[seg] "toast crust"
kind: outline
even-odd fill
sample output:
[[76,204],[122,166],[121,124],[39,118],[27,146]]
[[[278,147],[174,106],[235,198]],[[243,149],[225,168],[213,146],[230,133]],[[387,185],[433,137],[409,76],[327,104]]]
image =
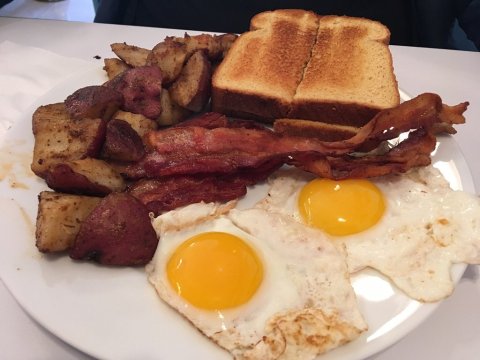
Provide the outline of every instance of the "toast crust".
[[364,125],[379,112],[383,108],[354,103],[334,101],[328,101],[320,102],[313,100],[307,100],[303,99],[300,101],[298,100],[293,104],[288,113],[288,118],[297,118],[306,119],[323,122],[331,124],[336,124],[349,126],[360,127]]
[[275,133],[304,137],[313,137],[322,141],[338,141],[348,139],[356,135],[360,128],[349,126],[328,124],[323,122],[300,119],[293,119],[286,118],[282,119],[276,119],[273,126]]

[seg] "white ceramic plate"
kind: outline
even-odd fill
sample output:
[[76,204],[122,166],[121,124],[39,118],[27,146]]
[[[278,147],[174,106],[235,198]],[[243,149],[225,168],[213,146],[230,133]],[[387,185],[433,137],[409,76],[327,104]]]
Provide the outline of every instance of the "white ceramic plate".
[[[45,256],[36,251],[34,236],[38,193],[46,188],[44,182],[33,175],[29,169],[34,140],[31,131],[31,114],[38,105],[63,101],[65,97],[80,87],[100,83],[105,80],[103,72],[99,70],[74,76],[40,99],[32,111],[25,114],[7,134],[0,153],[0,227],[2,234],[0,241],[0,275],[11,292],[24,309],[49,331],[73,346],[95,357],[109,359],[230,359],[229,355],[204,337],[185,320],[158,299],[153,288],[148,284],[143,268],[108,268],[89,263],[74,263],[66,256]],[[394,288],[389,281],[372,271],[365,271],[353,277],[353,285],[359,299],[360,307],[371,329],[355,341],[325,355],[320,359],[363,359],[391,345],[418,325],[436,308],[437,304],[424,305],[410,299]],[[449,137],[441,137],[434,157],[435,165],[440,168],[454,188],[474,192],[473,182],[465,161],[453,139]],[[457,265],[451,274],[457,282],[466,266]],[[249,199],[256,197],[264,188],[257,186],[248,195]]]

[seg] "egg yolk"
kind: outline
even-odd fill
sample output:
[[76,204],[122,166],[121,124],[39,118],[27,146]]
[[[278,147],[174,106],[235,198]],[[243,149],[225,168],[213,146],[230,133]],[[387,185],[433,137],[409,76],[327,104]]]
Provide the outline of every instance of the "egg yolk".
[[263,267],[261,261],[251,247],[236,235],[220,232],[208,232],[194,236],[187,240],[178,247],[170,258],[167,264],[167,275],[170,283],[180,296],[196,307],[204,309],[217,310],[231,308],[245,303],[253,296],[263,279]]
[[298,203],[299,211],[304,220],[308,225],[319,228],[332,235],[339,236],[354,234],[365,230],[376,224],[383,215],[385,208],[384,200],[381,191],[374,184],[367,180],[351,179],[347,180],[337,181],[326,179],[315,179],[304,186],[301,191],[299,196]]

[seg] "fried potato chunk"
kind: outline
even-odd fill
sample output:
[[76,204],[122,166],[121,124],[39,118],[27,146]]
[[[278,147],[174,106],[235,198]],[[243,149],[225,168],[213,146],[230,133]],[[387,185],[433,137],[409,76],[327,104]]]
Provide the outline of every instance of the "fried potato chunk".
[[[137,132],[140,137],[143,137],[147,132],[158,129],[158,125],[156,121],[148,118],[141,114],[137,114],[130,112],[122,111],[120,110],[112,116],[113,119],[122,120],[126,122]],[[164,111],[165,111],[163,101],[161,105],[162,109],[162,115]],[[163,93],[164,89],[162,89],[161,97]]]
[[199,50],[203,50],[209,59],[213,61],[220,60],[225,54],[238,36],[234,34],[227,34],[217,35],[203,34],[191,36],[186,33],[184,37],[179,37],[167,38],[179,43],[185,44],[188,54],[190,55]]
[[106,137],[102,152],[102,157],[106,159],[127,162],[140,160],[145,154],[145,149],[141,138],[125,120],[112,119],[107,126]]
[[104,66],[103,68],[106,72],[109,80],[113,79],[114,78],[118,75],[127,70],[131,68],[130,66],[123,61],[119,59],[115,58],[107,58],[105,59],[104,60]]
[[51,188],[59,192],[79,194],[104,196],[115,191],[123,191],[126,186],[125,181],[115,169],[109,164],[102,160],[90,158],[83,159],[57,164],[49,169],[46,178],[47,185]]
[[34,147],[33,158],[31,166],[32,171],[39,177],[45,178],[48,168],[57,163],[85,158],[98,156],[105,137],[106,125],[104,121],[100,119],[84,119],[80,121],[75,121],[71,119],[63,103],[58,103],[38,107],[33,115],[32,122],[32,127],[35,140]]
[[158,242],[157,236],[151,222],[148,211],[144,205],[134,197],[126,193],[112,193],[103,199],[81,224],[74,246],[70,249],[69,254],[71,258],[79,260],[93,260],[105,265],[129,266],[144,265],[150,261],[156,249]]
[[153,65],[159,67],[162,72],[162,75],[164,84],[168,84],[174,81],[179,76],[186,61],[188,53],[185,44],[180,43],[175,41],[166,39],[165,41],[158,44],[151,51],[147,59],[147,65]]
[[157,123],[161,126],[166,126],[173,125],[182,121],[189,117],[192,113],[192,111],[182,107],[175,103],[171,98],[169,90],[163,89],[161,93],[161,97],[160,99],[162,108],[162,112],[157,119]]
[[110,45],[113,52],[122,60],[127,64],[133,67],[137,67],[146,65],[147,60],[150,50],[133,45],[129,45],[125,43],[114,43]]
[[174,82],[170,88],[170,94],[172,99],[179,105],[192,111],[199,112],[204,108],[210,98],[211,88],[211,77],[212,73],[210,61],[202,50],[199,50],[191,56],[183,68],[178,79]]
[[65,99],[65,107],[71,118],[75,120],[81,120],[87,118],[100,118],[104,120],[109,120],[114,113],[122,106],[124,101],[121,93],[112,88],[104,86],[88,86],[77,90]]
[[81,223],[99,202],[102,198],[58,193],[50,191],[42,191],[38,197],[39,200],[36,224],[36,246],[39,251],[47,253],[64,251],[71,247],[79,230]]

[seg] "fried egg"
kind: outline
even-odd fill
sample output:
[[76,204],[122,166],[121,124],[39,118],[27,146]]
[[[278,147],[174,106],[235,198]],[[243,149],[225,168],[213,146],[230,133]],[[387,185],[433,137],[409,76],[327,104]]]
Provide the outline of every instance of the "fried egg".
[[213,204],[194,204],[165,214],[155,219],[153,223],[160,237],[160,241],[153,259],[147,267],[148,278],[162,299],[186,318],[205,335],[239,359],[273,359],[278,357],[309,359],[354,339],[368,328],[357,306],[356,296],[350,284],[344,253],[336,247],[317,229],[306,227],[288,217],[257,209],[221,211]]
[[453,191],[439,171],[432,166],[412,170],[406,174],[381,177],[374,180],[359,180],[335,181],[315,179],[310,175],[294,169],[282,170],[271,178],[268,196],[255,205],[269,212],[287,215],[296,221],[310,227],[317,227],[335,244],[346,248],[348,268],[351,274],[369,266],[382,273],[392,280],[394,284],[412,298],[426,302],[434,302],[450,295],[454,286],[449,273],[452,263],[480,264],[480,203],[479,198],[461,191]]

